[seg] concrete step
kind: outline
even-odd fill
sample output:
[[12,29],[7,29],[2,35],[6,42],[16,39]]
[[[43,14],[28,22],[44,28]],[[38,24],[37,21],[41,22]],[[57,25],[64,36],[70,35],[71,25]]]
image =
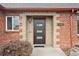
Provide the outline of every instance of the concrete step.
[[32,56],[65,56],[64,52],[59,48],[46,47],[45,48],[41,47],[39,48],[38,46],[37,48],[33,48],[33,51]]

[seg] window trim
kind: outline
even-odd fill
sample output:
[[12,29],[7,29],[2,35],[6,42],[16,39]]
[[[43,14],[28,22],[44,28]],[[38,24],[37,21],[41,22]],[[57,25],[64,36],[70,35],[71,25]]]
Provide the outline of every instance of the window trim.
[[[76,30],[77,36],[79,36],[78,30],[78,26],[76,26],[76,28],[77,32]],[[78,25],[77,21],[78,21],[77,17],[79,17],[79,15],[77,15],[76,18],[76,25]]]
[[[5,23],[6,29],[6,31],[9,32],[18,32],[19,30],[20,29],[15,30],[13,29],[13,25],[14,21],[13,20],[13,16],[6,16],[6,22],[5,20],[6,25]],[[12,17],[12,29],[11,30],[7,29],[7,19],[8,17]]]

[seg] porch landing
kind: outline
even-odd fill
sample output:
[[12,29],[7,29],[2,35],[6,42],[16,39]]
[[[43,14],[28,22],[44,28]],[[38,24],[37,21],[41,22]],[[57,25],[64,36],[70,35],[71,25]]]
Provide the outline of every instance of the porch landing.
[[59,48],[55,48],[49,47],[44,48],[40,47],[41,48],[35,47],[37,48],[33,48],[32,56],[66,56],[63,51]]

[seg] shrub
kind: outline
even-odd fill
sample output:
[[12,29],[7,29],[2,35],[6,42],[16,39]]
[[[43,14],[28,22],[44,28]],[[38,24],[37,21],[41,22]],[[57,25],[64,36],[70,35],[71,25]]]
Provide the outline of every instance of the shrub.
[[16,40],[18,41],[10,41],[8,44],[0,46],[0,55],[5,56],[27,56],[31,55],[32,51],[32,47],[30,43],[26,41],[20,41]]
[[62,49],[67,56],[71,55],[70,54],[70,48],[66,48]]

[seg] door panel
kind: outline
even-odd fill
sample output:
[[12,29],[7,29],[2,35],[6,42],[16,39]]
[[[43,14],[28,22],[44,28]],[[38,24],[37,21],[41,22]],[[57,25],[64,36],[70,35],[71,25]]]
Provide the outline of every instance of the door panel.
[[38,19],[34,19],[34,44],[45,44],[45,20],[43,19],[36,18]]

